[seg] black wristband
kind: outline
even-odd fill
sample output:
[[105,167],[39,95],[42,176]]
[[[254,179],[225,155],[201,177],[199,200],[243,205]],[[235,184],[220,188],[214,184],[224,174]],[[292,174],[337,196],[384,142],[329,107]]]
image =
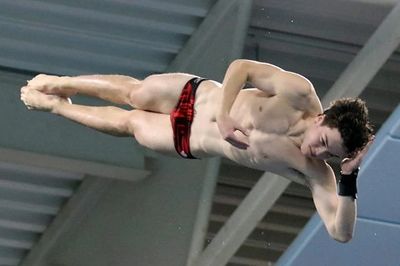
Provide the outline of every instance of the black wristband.
[[352,172],[352,173],[347,175],[343,174],[342,173],[338,183],[338,195],[343,196],[350,196],[354,198],[355,200],[357,197],[357,178],[359,169],[357,167],[357,169]]

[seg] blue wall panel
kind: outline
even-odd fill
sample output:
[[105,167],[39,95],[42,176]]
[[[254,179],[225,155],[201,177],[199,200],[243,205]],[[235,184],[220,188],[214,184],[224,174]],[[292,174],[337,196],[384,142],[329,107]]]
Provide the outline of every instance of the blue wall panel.
[[373,159],[370,159],[368,165],[363,165],[364,170],[360,172],[360,176],[358,182],[359,197],[358,202],[358,216],[393,222],[400,222],[400,216],[399,206],[400,202],[400,195],[399,191],[400,187],[400,175],[399,171],[400,165],[400,161],[399,157],[400,153],[400,139],[394,139],[387,135],[380,144],[378,148],[374,150]]
[[362,219],[358,219],[354,238],[350,243],[344,244],[331,240],[322,224],[321,220],[317,217],[314,217],[313,226],[315,230],[308,228],[307,233],[311,233],[309,238],[302,239],[303,241],[296,246],[291,247],[285,255],[279,260],[278,265],[290,266],[334,266],[338,265],[343,266],[393,266],[400,265],[400,225],[385,223]]
[[[390,135],[395,138],[400,138],[400,119],[396,120],[395,121],[395,116],[393,116],[393,120],[392,124],[393,122],[392,130],[390,131]],[[400,106],[398,107],[397,108],[395,112],[397,113],[400,108]]]

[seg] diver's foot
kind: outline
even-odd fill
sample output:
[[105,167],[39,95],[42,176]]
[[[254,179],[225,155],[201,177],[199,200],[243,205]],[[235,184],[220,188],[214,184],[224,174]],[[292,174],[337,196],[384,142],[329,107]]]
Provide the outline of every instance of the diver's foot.
[[65,98],[55,95],[49,95],[30,87],[22,87],[21,90],[21,99],[24,103],[27,108],[31,110],[38,110],[43,111],[52,112],[56,106],[62,104],[67,103],[71,103],[71,100],[69,98]]
[[28,81],[28,85],[29,87],[37,90],[42,92],[46,94],[56,95],[64,98],[68,98],[75,95],[77,92],[74,90],[70,88],[63,86],[62,87],[62,82],[65,77],[53,76],[55,75],[38,74],[40,75],[35,76],[32,80]]

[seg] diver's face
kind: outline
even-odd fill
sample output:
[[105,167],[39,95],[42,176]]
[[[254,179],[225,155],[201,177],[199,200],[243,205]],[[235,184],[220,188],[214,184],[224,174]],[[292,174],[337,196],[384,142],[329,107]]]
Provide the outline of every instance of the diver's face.
[[316,117],[312,124],[305,133],[302,145],[301,146],[301,151],[305,156],[322,160],[325,160],[331,157],[337,157],[341,158],[345,156],[345,150],[343,147],[343,141],[339,132],[337,128],[329,128],[328,126],[322,125],[325,115],[320,115]]

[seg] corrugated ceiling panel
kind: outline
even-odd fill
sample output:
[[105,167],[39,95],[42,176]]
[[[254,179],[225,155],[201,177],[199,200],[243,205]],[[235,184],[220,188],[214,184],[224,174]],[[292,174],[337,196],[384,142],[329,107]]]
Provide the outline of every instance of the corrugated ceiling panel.
[[114,73],[135,75],[141,77],[156,72],[163,72],[201,22],[214,2],[214,0],[187,3],[177,0],[165,2],[157,1],[90,1],[51,1],[47,0],[37,1],[18,1],[6,0],[1,3],[0,16],[0,64],[4,66],[32,71],[65,74],[71,75],[84,73]]
[[82,180],[83,176],[59,172],[51,171],[5,163],[0,163],[0,265],[17,265],[39,239],[41,235],[52,221],[65,202],[70,198]]

